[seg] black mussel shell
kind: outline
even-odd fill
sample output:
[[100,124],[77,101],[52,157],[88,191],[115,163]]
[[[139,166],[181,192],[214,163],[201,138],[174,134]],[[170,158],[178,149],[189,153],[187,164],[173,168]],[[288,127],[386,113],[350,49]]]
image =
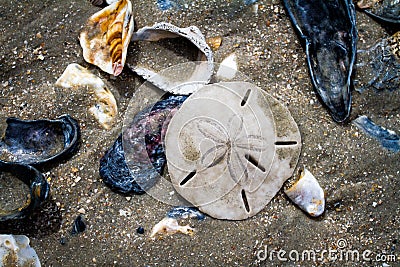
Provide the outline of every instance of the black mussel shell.
[[4,161],[30,165],[38,168],[48,166],[66,159],[72,156],[79,149],[80,129],[77,121],[68,115],[64,115],[54,120],[22,120],[15,118],[7,118],[7,128],[5,134],[0,142],[0,159]]
[[112,147],[107,151],[100,161],[100,167],[99,171],[102,178],[105,184],[109,186],[113,190],[125,194],[129,193],[142,194],[146,193],[141,188],[136,182],[134,177],[131,174],[129,168],[126,163],[122,143],[122,135],[120,135],[114,143]]
[[[119,136],[113,145],[100,160],[100,175],[105,183],[113,190],[124,194],[129,193],[142,194],[156,183],[165,166],[166,159],[163,144],[164,137],[170,117],[188,96],[170,96],[165,99],[158,102],[152,106],[146,108],[140,112],[133,118],[132,122],[122,135]],[[128,167],[125,153],[131,153],[130,162]],[[122,142],[125,138],[125,143]]]
[[373,18],[380,22],[382,22],[392,24],[400,24],[400,4],[398,0],[381,0],[383,1],[378,1],[376,2],[370,7],[364,9],[360,7],[366,13]]
[[357,35],[354,4],[349,0],[332,0],[328,1],[324,0],[283,0],[285,7],[292,22],[301,38],[304,42],[306,53],[308,66],[313,85],[321,100],[329,110],[333,119],[338,122],[343,122],[349,118],[351,106],[351,76],[356,54],[356,49]]
[[30,194],[26,202],[22,206],[17,208],[13,210],[4,210],[0,209],[0,221],[19,219],[23,218],[30,214],[35,208],[39,207],[42,203],[48,199],[50,190],[50,187],[43,175],[38,170],[31,166],[22,164],[10,163],[0,161],[0,175],[3,173],[10,173],[12,177],[20,180],[24,183],[28,185],[30,189]]
[[74,221],[71,232],[71,235],[76,235],[85,231],[86,229],[86,225],[84,220],[82,216],[83,215],[78,215],[76,219]]

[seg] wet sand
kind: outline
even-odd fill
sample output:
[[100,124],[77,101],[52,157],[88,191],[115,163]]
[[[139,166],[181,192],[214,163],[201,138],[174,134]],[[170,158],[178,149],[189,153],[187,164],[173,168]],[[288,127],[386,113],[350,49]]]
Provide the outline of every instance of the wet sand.
[[[240,8],[234,3],[225,7],[221,4],[194,5],[185,10],[160,11],[153,0],[133,3],[137,29],[164,20],[181,27],[196,25],[207,37],[222,36],[222,45],[215,53],[215,61],[220,62],[233,51],[238,57],[239,70],[246,75],[258,86],[273,96],[289,109],[299,127],[302,137],[302,149],[295,174],[284,186],[286,188],[296,180],[298,170],[304,166],[314,174],[325,191],[327,201],[325,214],[317,219],[310,218],[287,199],[282,189],[261,213],[245,221],[224,221],[207,217],[205,221],[187,220],[198,231],[192,236],[177,234],[153,241],[149,237],[152,226],[161,220],[171,207],[145,195],[128,197],[113,192],[103,184],[99,176],[99,160],[120,133],[125,112],[130,100],[143,81],[127,68],[116,79],[83,61],[78,36],[87,18],[98,10],[87,1],[11,0],[2,2],[0,13],[0,106],[1,132],[7,117],[18,117],[24,119],[55,118],[66,113],[79,120],[82,132],[82,143],[79,152],[69,160],[44,172],[51,185],[51,200],[33,216],[19,222],[0,223],[0,233],[25,234],[30,238],[32,247],[36,250],[43,266],[246,266],[253,265],[312,266],[387,266],[377,260],[386,258],[388,266],[399,266],[400,259],[399,242],[400,215],[399,198],[399,155],[386,150],[350,123],[336,124],[317,99],[310,81],[303,50],[280,1],[260,1],[257,15],[250,7]],[[55,87],[54,83],[69,63],[78,63],[92,70],[111,84],[119,105],[118,123],[110,130],[103,129],[88,112],[91,96],[83,90],[68,90]],[[196,49],[180,39],[130,45],[127,63],[139,63],[157,70],[195,59]],[[365,114],[382,126],[400,132],[399,91],[392,92],[367,90],[363,93],[353,92],[351,120]],[[359,37],[358,48],[364,48],[388,34],[381,26],[364,14],[357,12]],[[322,250],[338,250],[344,253],[357,251],[360,258],[337,257],[335,262],[325,254],[314,261],[305,258],[284,262],[277,257],[277,251],[284,250],[288,260],[290,251],[313,251],[320,257]],[[88,227],[83,233],[71,236],[73,220],[82,212]],[[372,251],[366,262],[361,255],[364,251]],[[135,231],[141,225],[145,230],[143,235]]]

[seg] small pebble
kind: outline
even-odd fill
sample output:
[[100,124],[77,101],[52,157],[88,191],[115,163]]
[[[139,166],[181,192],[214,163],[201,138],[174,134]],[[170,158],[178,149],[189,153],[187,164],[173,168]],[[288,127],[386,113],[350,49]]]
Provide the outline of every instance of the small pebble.
[[60,240],[60,244],[62,245],[66,245],[67,241],[68,240],[64,237],[61,237]]
[[138,234],[144,234],[144,230],[145,231],[143,227],[141,226],[139,226],[136,231]]

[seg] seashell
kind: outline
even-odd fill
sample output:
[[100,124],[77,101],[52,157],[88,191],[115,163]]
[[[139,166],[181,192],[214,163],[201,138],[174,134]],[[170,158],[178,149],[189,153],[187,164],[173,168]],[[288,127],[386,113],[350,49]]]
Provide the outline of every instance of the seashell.
[[223,81],[224,80],[230,80],[234,78],[235,77],[238,70],[237,61],[237,57],[235,53],[233,53],[228,56],[222,61],[218,70],[216,74],[217,78]]
[[72,235],[76,235],[86,230],[86,225],[85,223],[82,215],[78,215],[76,219],[74,221],[71,233]]
[[391,151],[396,153],[400,151],[400,137],[393,131],[380,126],[371,121],[368,117],[363,115],[354,120],[353,122],[357,127],[363,131],[368,135],[373,138],[379,141],[383,147]]
[[70,157],[78,150],[80,137],[80,129],[77,121],[68,115],[64,115],[54,120],[48,120],[44,119],[38,120],[22,120],[15,118],[9,118],[6,120],[7,126],[5,134],[0,142],[0,160],[11,162],[31,165],[37,167],[42,167],[53,164]]
[[325,205],[325,199],[323,190],[314,176],[305,168],[301,173],[299,180],[291,187],[287,190],[285,190],[285,193],[291,200],[293,202],[303,210],[313,217],[317,217],[324,213]]
[[[190,70],[187,81],[179,81],[179,83],[170,80],[164,75],[159,74],[157,75],[152,71],[140,66],[129,66],[132,70],[162,90],[175,94],[190,94],[209,82],[213,73],[214,67],[212,51],[206,42],[204,36],[196,26],[192,26],[185,28],[180,28],[167,22],[160,22],[162,23],[157,23],[150,27],[143,27],[133,34],[132,41],[156,41],[167,38],[171,38],[184,37],[194,44],[199,50],[199,60],[206,59],[206,62],[202,64],[195,64],[193,70],[191,69],[185,70],[186,74]],[[181,92],[173,91],[179,86]],[[187,87],[181,85],[186,83]]]
[[165,132],[171,117],[186,98],[185,96],[171,96],[162,100],[136,114],[121,136],[117,139],[112,148],[107,151],[100,161],[100,175],[106,184],[116,191],[123,193],[131,193],[142,194],[154,185],[163,169],[165,164],[165,157],[163,143]]
[[[288,110],[259,88],[250,83],[242,82],[222,82],[204,86],[190,96],[182,105],[170,122],[165,139],[165,147],[168,169],[173,187],[185,199],[202,212],[219,219],[240,220],[254,216],[264,208],[280,189],[283,184],[292,174],[300,153],[301,141],[299,130]],[[274,116],[280,118],[275,121]]]
[[179,225],[177,220],[173,218],[169,218],[167,217],[165,218],[164,218],[158,223],[153,227],[151,232],[150,237],[154,239],[158,235],[170,235],[174,234],[178,232],[189,235],[193,235],[195,231],[196,230],[188,225],[183,226]]
[[89,108],[89,111],[105,129],[110,129],[116,121],[118,114],[118,107],[114,96],[110,90],[108,85],[105,84],[102,79],[95,75],[91,72],[78,64],[75,63],[68,65],[61,77],[56,81],[55,85],[61,87],[68,89],[88,90],[91,94],[93,92],[97,102]]
[[361,92],[370,87],[380,90],[386,89],[391,90],[397,90],[400,86],[400,31],[391,36],[380,40],[373,45],[365,49],[357,51],[356,78],[354,84],[356,90]]
[[18,179],[29,187],[30,192],[25,200],[23,204],[15,203],[17,206],[10,209],[0,208],[0,221],[19,219],[23,218],[30,214],[35,209],[39,207],[42,203],[48,199],[49,195],[50,187],[43,175],[37,170],[33,167],[28,165],[21,164],[11,163],[0,161],[0,176],[3,179]]
[[84,59],[89,63],[94,64],[107,73],[117,76],[122,72],[125,62],[128,47],[134,28],[132,5],[130,0],[121,0],[116,2],[115,2],[91,16],[87,22],[85,28],[80,35],[80,43],[83,50]]
[[172,208],[167,214],[168,219],[169,218],[177,219],[184,218],[182,219],[191,218],[195,218],[201,221],[205,219],[205,215],[198,210],[197,208],[191,207],[178,207],[180,206]]
[[349,118],[351,106],[351,90],[350,92],[352,70],[356,54],[357,30],[356,31],[355,9],[353,3],[349,0],[337,0],[329,1],[319,0],[315,1],[299,0],[283,0],[284,4],[290,19],[301,39],[305,44],[308,67],[313,85],[320,98],[329,111],[333,119],[337,122],[342,122]]
[[208,44],[213,51],[216,51],[221,45],[222,41],[222,37],[220,36],[216,36],[214,37],[210,37],[206,39],[207,44]]
[[362,0],[357,2],[357,6],[370,16],[377,20],[381,22],[389,23],[400,24],[400,0]]
[[104,154],[100,161],[100,170],[99,168],[100,175],[106,185],[108,186],[113,190],[125,194],[130,193],[139,194],[143,194],[145,193],[135,180],[135,178],[131,173],[126,163],[124,150],[122,144],[122,135],[120,135],[114,143],[112,147]]
[[28,237],[24,235],[8,235],[2,234],[0,237],[0,266],[8,266],[21,267],[25,266],[36,267],[41,267],[40,261],[36,252],[30,245],[30,241]]

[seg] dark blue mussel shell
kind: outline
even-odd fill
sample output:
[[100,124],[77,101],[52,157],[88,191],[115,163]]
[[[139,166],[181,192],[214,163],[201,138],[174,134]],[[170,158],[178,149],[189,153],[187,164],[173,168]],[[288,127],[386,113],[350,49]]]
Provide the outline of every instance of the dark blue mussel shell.
[[77,121],[68,115],[64,115],[54,120],[48,120],[44,119],[38,120],[22,120],[15,118],[8,118],[6,122],[7,126],[5,134],[0,142],[0,159],[4,161],[30,165],[36,167],[47,167],[70,157],[79,149],[80,129]]
[[383,22],[395,24],[400,24],[400,1],[398,0],[384,0],[382,1],[378,1],[375,3],[370,7],[363,9],[365,13],[366,13],[377,20]]
[[356,54],[357,31],[356,29],[355,8],[351,0],[283,0],[285,7],[292,22],[301,38],[304,42],[308,66],[313,85],[322,101],[330,112],[334,120],[338,122],[343,122],[349,117],[351,106],[351,76]]
[[28,165],[13,163],[9,163],[0,161],[0,175],[4,173],[9,173],[12,177],[20,180],[24,183],[29,186],[30,190],[30,195],[25,203],[20,207],[16,208],[12,210],[4,210],[0,208],[0,221],[19,219],[23,218],[30,214],[35,208],[39,207],[42,203],[48,199],[50,190],[50,187],[43,175],[37,170],[33,167]]
[[113,190],[124,194],[132,192],[136,194],[144,194],[145,192],[136,182],[134,177],[130,173],[129,167],[126,164],[124,152],[122,144],[122,135],[120,135],[114,143],[112,147],[107,151],[100,161],[100,170],[99,168],[100,175],[105,183],[107,185]]
[[[169,122],[170,117],[179,107],[188,96],[177,96],[171,95],[149,107],[148,107],[136,114],[131,123],[125,130],[123,134],[119,136],[113,145],[100,160],[100,165],[99,172],[105,184],[109,186],[112,190],[125,194],[131,193],[138,194],[142,194],[156,183],[165,166],[166,160],[163,143],[165,132]],[[126,152],[131,155],[129,165],[126,159]]]

